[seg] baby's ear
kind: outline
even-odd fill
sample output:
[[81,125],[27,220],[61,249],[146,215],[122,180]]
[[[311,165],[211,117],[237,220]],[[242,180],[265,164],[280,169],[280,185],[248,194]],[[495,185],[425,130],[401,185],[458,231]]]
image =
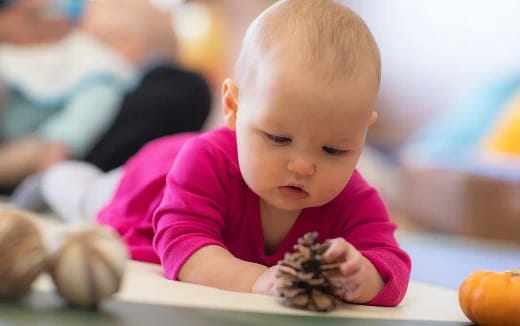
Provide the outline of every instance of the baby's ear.
[[222,89],[222,94],[223,108],[224,116],[226,124],[230,129],[235,130],[236,118],[237,113],[238,109],[238,88],[234,81],[228,78],[224,81]]

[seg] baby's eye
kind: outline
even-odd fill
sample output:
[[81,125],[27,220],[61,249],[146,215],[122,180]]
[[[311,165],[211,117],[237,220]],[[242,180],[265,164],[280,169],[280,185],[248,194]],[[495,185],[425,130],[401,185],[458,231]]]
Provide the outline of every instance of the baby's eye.
[[346,150],[338,149],[333,147],[327,146],[323,146],[322,149],[327,153],[333,155],[341,155],[347,152]]
[[279,136],[266,133],[267,138],[273,142],[277,144],[287,144],[291,142],[291,139],[287,137]]

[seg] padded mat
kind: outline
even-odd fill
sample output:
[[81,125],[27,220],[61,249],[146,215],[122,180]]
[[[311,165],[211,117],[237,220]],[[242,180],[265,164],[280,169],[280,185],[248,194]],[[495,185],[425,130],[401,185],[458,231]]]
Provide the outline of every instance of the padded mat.
[[268,314],[245,312],[237,312],[209,309],[177,307],[155,304],[134,303],[116,300],[110,300],[104,303],[98,311],[87,311],[68,308],[58,296],[52,293],[39,291],[32,294],[20,302],[8,302],[0,303],[0,326],[29,325],[47,326],[64,325],[94,325],[98,326],[111,325],[166,325],[173,326],[177,325],[194,326],[210,325],[215,326],[261,325],[273,325],[302,326],[309,325],[332,326],[336,325],[391,326],[420,326],[424,325],[441,326],[455,326],[470,325],[469,323],[459,322],[443,322],[377,319],[343,318],[322,318],[318,316],[307,316]]

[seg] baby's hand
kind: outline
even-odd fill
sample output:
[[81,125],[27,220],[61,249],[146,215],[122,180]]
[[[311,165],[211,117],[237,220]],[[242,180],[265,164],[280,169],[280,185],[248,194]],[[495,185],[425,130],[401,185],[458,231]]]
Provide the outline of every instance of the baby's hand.
[[384,283],[379,274],[371,262],[367,259],[352,245],[342,238],[332,239],[330,248],[324,254],[325,261],[331,263],[335,262],[340,264],[338,271],[327,272],[327,275],[334,285],[343,289],[338,294],[340,298],[346,301],[356,303],[366,303],[373,299],[384,287]]
[[257,279],[254,284],[252,288],[253,293],[273,295],[277,295],[278,281],[276,277],[278,270],[279,266],[275,265],[265,270]]
[[37,164],[37,168],[38,172],[42,172],[48,169],[52,166],[57,163],[65,160],[69,157],[68,152],[66,145],[60,142],[56,141],[52,142],[43,142],[42,153]]

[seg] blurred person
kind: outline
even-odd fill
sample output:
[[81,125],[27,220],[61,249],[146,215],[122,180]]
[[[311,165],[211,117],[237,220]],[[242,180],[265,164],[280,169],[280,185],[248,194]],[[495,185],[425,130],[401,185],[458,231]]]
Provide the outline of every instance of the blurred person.
[[201,130],[209,113],[211,105],[210,89],[206,80],[200,74],[187,70],[178,63],[178,49],[176,35],[173,30],[170,15],[160,12],[147,0],[113,0],[94,3],[89,6],[89,13],[83,24],[85,29],[116,49],[131,61],[141,67],[140,78],[135,87],[124,97],[114,123],[95,145],[85,157],[86,161],[92,163],[105,172],[121,165],[147,142],[158,137],[174,133]]
[[175,38],[167,16],[155,10],[146,0],[113,0],[105,2],[91,2],[80,27],[58,41],[52,43],[27,46],[0,45],[0,73],[8,87],[7,97],[3,102],[2,136],[3,144],[0,148],[0,186],[6,188],[14,187],[25,177],[45,170],[56,162],[68,159],[84,159],[96,164],[105,171],[120,165],[145,142],[162,135],[183,131],[200,129],[209,110],[209,95],[205,81],[197,75],[180,69],[172,64],[175,54]]
[[[1,104],[2,118],[0,125],[1,146],[0,151],[0,188],[10,188],[15,185],[25,176],[41,166],[47,165],[46,161],[53,161],[52,157],[60,156],[60,148],[54,144],[44,144],[31,136],[26,137],[62,109],[69,105],[74,109],[78,106],[72,97],[79,92],[71,92],[82,82],[81,78],[86,75],[93,62],[73,61],[70,57],[79,51],[66,51],[73,49],[81,51],[93,47],[92,52],[98,50],[97,44],[89,38],[73,37],[73,23],[77,22],[78,14],[73,18],[65,11],[58,11],[58,2],[51,0],[12,0],[3,2],[0,12],[1,37],[0,50],[0,75],[4,92]],[[76,1],[75,4],[80,8],[81,1]],[[66,3],[60,1],[60,6]],[[40,159],[40,154],[45,154]],[[102,52],[103,56],[107,51]]]

